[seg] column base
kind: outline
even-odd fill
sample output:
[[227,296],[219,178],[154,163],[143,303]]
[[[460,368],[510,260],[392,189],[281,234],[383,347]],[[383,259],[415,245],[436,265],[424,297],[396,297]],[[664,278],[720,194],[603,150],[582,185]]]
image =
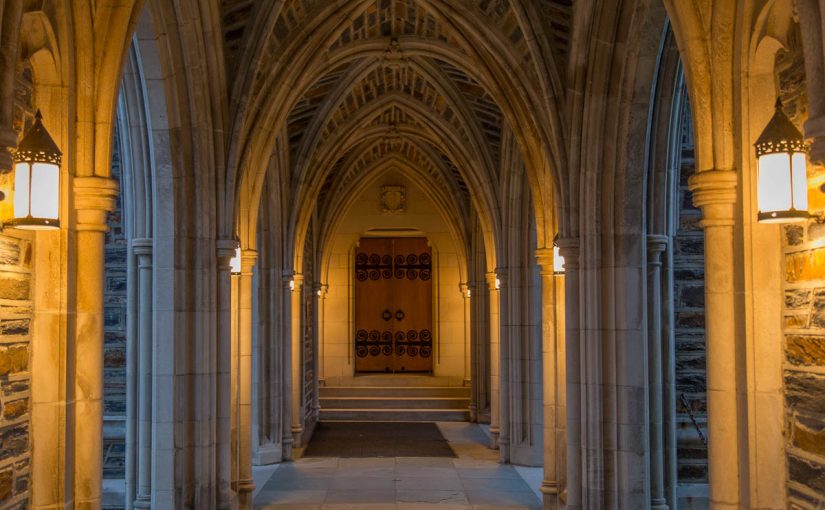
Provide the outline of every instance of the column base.
[[133,502],[133,509],[151,509],[151,498],[148,496],[141,496]]
[[253,465],[266,465],[278,463],[283,460],[282,446],[274,444],[266,444],[258,446],[253,454],[252,461]]
[[293,448],[299,448],[303,446],[303,433],[304,431],[302,427],[292,427],[292,444]]
[[651,507],[650,505],[651,510],[669,510],[666,500],[661,498],[656,498],[658,499],[652,499],[651,502]]
[[489,431],[490,431],[490,440],[491,438],[490,447],[492,449],[499,449],[499,440],[500,432],[498,428],[491,427]]
[[469,412],[470,421],[474,423],[478,421],[477,404],[475,403],[471,403],[468,408]]

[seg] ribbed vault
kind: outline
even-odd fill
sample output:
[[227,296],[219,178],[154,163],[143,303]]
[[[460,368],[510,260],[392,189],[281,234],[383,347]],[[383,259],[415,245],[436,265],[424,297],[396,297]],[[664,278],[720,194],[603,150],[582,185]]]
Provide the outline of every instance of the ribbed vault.
[[[566,64],[571,0],[528,2],[505,0],[448,2],[443,0],[289,0],[282,2],[227,1],[223,3],[228,68],[238,68],[231,107],[235,109],[228,189],[235,189],[242,243],[252,246],[263,172],[275,146],[284,152],[273,159],[288,165],[291,196],[289,230],[295,267],[300,267],[301,249],[312,217],[323,218],[330,200],[360,178],[357,169],[381,167],[381,161],[399,161],[429,176],[430,182],[446,191],[445,197],[453,203],[443,209],[465,219],[477,213],[490,257],[488,264],[494,267],[501,224],[499,185],[502,180],[502,133],[508,125],[522,152],[534,200],[541,246],[547,242],[546,218],[554,216],[556,174],[564,165],[563,136],[556,97],[561,97],[563,68]],[[237,55],[240,39],[244,39],[245,54]],[[363,157],[381,155],[367,164]],[[460,237],[465,238],[466,225],[462,225]]]

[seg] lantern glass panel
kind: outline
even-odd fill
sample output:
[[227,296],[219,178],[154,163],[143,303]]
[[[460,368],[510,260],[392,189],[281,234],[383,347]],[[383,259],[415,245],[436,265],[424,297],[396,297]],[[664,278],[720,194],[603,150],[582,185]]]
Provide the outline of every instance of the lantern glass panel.
[[564,266],[565,262],[564,258],[560,253],[560,249],[558,246],[554,246],[553,250],[554,258],[554,272],[558,274],[564,273],[565,269]]
[[765,213],[790,210],[792,205],[791,198],[792,185],[791,180],[790,155],[786,153],[771,153],[759,157],[758,166],[758,204],[760,212]]
[[58,219],[59,197],[59,166],[49,163],[34,163],[32,167],[31,190],[31,216],[35,218],[54,219]]
[[25,218],[29,216],[30,182],[30,166],[28,162],[21,162],[16,164],[15,169],[14,192],[14,218]]
[[793,208],[799,211],[808,211],[807,169],[807,158],[805,153],[800,152],[792,153],[793,203]]

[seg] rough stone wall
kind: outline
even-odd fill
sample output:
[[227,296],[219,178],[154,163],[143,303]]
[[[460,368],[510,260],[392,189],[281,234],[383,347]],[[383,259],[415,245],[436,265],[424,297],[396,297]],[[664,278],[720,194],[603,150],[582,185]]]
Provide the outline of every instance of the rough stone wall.
[[785,392],[786,450],[788,469],[788,487],[789,509],[821,509],[825,504],[825,248],[821,247],[825,239],[825,225],[812,224],[807,226],[791,225],[784,228],[785,266],[784,340],[785,344],[784,377]]
[[[114,212],[110,213],[108,221],[109,231],[106,235],[105,254],[104,321],[105,340],[104,347],[104,466],[104,478],[124,479],[125,473],[125,424],[126,402],[126,342],[127,320],[127,255],[128,245],[124,230],[122,201],[119,195]],[[115,135],[112,159],[112,177],[121,183],[121,169],[120,148]]]
[[[14,229],[0,235],[0,509],[20,509],[28,507],[30,479],[30,388],[31,330],[33,309],[32,296],[32,274],[33,246],[28,240],[16,238]],[[16,79],[13,115],[13,127],[20,133],[25,132],[34,120],[34,90],[31,70],[25,63],[21,63],[21,70]]]
[[30,439],[29,435],[30,405],[30,361],[32,309],[31,293],[32,277],[31,271],[32,247],[28,241],[0,234],[0,508],[7,509],[27,508],[28,504],[28,492],[30,481]]
[[[682,114],[681,156],[677,199],[679,208],[678,226],[674,240],[673,259],[674,301],[676,353],[677,470],[679,484],[708,484],[707,450],[691,418],[691,412],[706,436],[707,417],[706,412],[705,310],[704,305],[704,235],[699,223],[701,212],[693,206],[692,195],[688,188],[688,180],[695,171],[692,129],[688,104],[685,102]],[[691,508],[693,497],[684,491],[681,504]]]

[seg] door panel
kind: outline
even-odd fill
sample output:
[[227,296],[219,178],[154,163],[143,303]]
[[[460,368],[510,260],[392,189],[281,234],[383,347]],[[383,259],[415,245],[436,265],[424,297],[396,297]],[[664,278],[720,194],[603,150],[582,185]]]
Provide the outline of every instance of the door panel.
[[432,321],[432,255],[425,238],[363,238],[356,251],[355,270],[355,346],[356,360],[355,367],[357,372],[431,372],[433,348]]

